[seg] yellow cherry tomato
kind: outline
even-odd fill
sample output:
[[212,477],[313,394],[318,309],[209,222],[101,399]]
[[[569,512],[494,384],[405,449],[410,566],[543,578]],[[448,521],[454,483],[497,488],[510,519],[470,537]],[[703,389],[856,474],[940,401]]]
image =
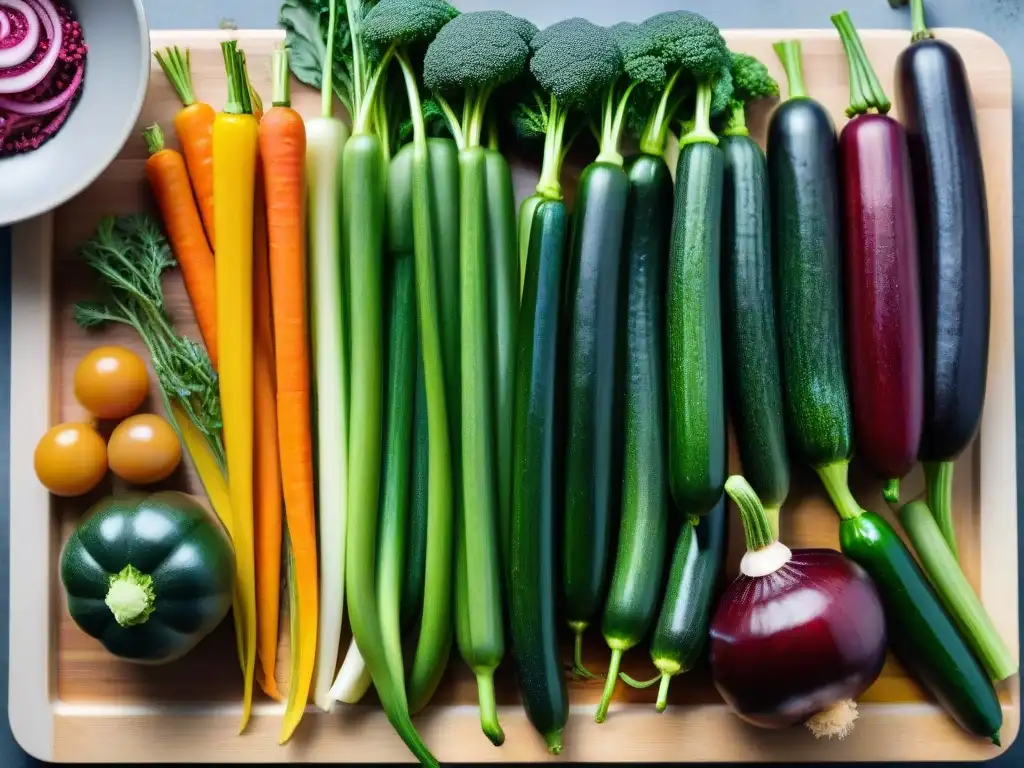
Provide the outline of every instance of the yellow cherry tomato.
[[62,423],[53,427],[39,440],[34,453],[34,468],[40,482],[54,495],[67,497],[83,495],[96,487],[107,472],[107,450],[103,439],[91,425],[82,423]]
[[129,349],[117,346],[102,346],[91,351],[79,362],[74,375],[74,390],[77,401],[92,414],[102,419],[120,419],[128,416],[138,409],[148,393],[149,385],[146,367],[142,359]]
[[119,477],[133,484],[147,484],[159,482],[167,478],[176,469],[181,459],[181,447],[177,433],[165,419],[155,414],[139,414],[125,419],[114,430],[108,442],[107,451],[110,469]]

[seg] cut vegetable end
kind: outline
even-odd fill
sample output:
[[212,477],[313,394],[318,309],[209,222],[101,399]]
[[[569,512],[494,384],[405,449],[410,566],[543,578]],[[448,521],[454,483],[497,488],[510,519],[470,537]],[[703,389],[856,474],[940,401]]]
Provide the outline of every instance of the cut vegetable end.
[[481,723],[481,727],[484,733],[495,746],[501,746],[505,740],[505,735],[499,723],[497,710],[493,674],[493,669],[477,674],[478,697]]
[[773,48],[780,60],[785,70],[790,99],[805,99],[809,98],[805,85],[802,67],[802,48],[799,40],[786,40],[774,44]]
[[603,694],[595,715],[595,722],[602,723],[605,721],[619,676],[619,669],[623,653],[622,649],[616,648],[612,651]]
[[900,496],[900,480],[897,478],[886,481],[883,491],[883,496],[887,503],[894,505],[899,504]]
[[118,624],[123,627],[137,626],[145,623],[154,610],[155,595],[152,576],[140,572],[133,565],[128,565],[117,574],[110,577],[108,591],[104,601],[113,614]]
[[145,130],[143,135],[147,146],[147,151],[150,156],[163,150],[165,145],[165,139],[164,134],[159,125],[154,123]]
[[848,473],[849,461],[842,461],[815,468],[842,520],[852,520],[860,516],[861,510],[859,505],[853,496],[848,485]]
[[661,677],[658,695],[656,703],[656,710],[659,712],[664,712],[667,707],[668,694],[672,676],[670,673],[664,672]]
[[556,756],[560,754],[562,750],[562,730],[560,729],[544,735],[545,740],[549,753]]
[[806,722],[806,726],[816,738],[826,737],[830,739],[835,737],[841,740],[851,733],[858,715],[857,704],[852,700],[841,700],[828,709],[813,716]]
[[[912,42],[917,42],[926,39],[932,39],[934,36],[932,32],[926,25],[924,10],[924,0],[910,0],[911,19],[912,29]],[[901,0],[900,5],[901,7],[907,4],[905,0]],[[890,4],[894,1],[890,0]]]

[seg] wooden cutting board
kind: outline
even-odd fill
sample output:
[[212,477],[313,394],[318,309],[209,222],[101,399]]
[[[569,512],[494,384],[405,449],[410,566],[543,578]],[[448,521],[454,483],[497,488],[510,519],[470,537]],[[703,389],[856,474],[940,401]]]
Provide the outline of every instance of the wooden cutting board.
[[[281,706],[260,698],[247,733],[237,736],[241,687],[230,620],[182,661],[162,668],[138,667],[116,660],[76,627],[64,608],[56,566],[59,547],[93,498],[55,501],[35,481],[31,456],[37,438],[53,423],[86,417],[72,396],[71,379],[75,363],[101,340],[145,350],[130,329],[115,329],[88,336],[71,321],[72,302],[90,295],[91,276],[75,255],[101,216],[152,209],[143,171],[146,154],[141,128],[159,121],[173,145],[172,119],[179,104],[156,66],[137,130],[116,161],[87,191],[51,215],[21,226],[15,233],[11,439],[11,635],[10,718],[15,737],[33,756],[59,762],[387,762],[411,759],[373,700],[326,715],[311,708],[292,743],[277,747]],[[1000,750],[966,736],[892,660],[862,700],[857,728],[845,741],[819,742],[803,729],[769,733],[746,726],[726,710],[703,668],[675,680],[667,713],[654,712],[654,690],[636,692],[621,685],[606,723],[597,726],[592,719],[601,685],[571,683],[572,712],[560,761],[770,761],[986,759]],[[1010,68],[1006,55],[991,39],[970,30],[939,31],[962,52],[973,86],[987,178],[992,247],[992,341],[986,411],[980,436],[957,464],[955,494],[956,525],[964,568],[1015,654],[1018,646],[1012,277]],[[479,731],[473,678],[454,652],[448,674],[431,707],[417,721],[428,744],[442,762],[545,761],[551,759],[523,714],[506,660],[496,683],[506,746],[496,750]],[[795,36],[803,40],[807,87],[842,126],[848,97],[847,68],[837,36],[830,30],[727,31],[729,47],[756,55],[783,79],[771,42]],[[256,88],[269,95],[269,53],[281,39],[279,31],[204,32],[154,32],[153,48],[175,45],[191,48],[197,96],[219,107],[227,97],[218,42],[233,34],[247,53]],[[837,545],[837,518],[812,475],[795,467],[794,486],[782,516],[783,539],[793,547]],[[910,35],[894,31],[862,31],[865,46],[891,97],[893,64]],[[169,308],[179,330],[194,335],[196,328],[177,274],[166,285]],[[1017,735],[1019,712],[1017,678],[1001,690],[1005,710],[1004,749]],[[882,511],[879,486],[854,468],[855,492],[863,505]],[[628,653],[624,669],[637,677],[649,677],[653,669],[643,647]],[[319,95],[295,82],[294,105],[307,116],[318,113]],[[587,666],[603,671],[608,651],[595,630],[587,647]],[[514,164],[519,196],[529,194],[536,178],[536,165]],[[755,107],[748,119],[753,136],[762,142],[771,104]],[[735,574],[743,540],[738,525],[731,526],[729,575]],[[169,485],[199,491],[194,473],[185,468]],[[908,497],[923,490],[918,472],[903,485]],[[283,641],[278,669],[287,670],[287,645]],[[571,189],[577,169],[569,169],[566,186]]]

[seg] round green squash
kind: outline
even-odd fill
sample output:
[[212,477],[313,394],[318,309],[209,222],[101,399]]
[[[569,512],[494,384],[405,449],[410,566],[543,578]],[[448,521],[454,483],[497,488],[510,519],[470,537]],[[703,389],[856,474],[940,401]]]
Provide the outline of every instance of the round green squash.
[[191,650],[222,621],[231,606],[235,577],[235,560],[231,541],[223,525],[195,499],[181,492],[165,491],[149,494],[134,493],[106,497],[91,508],[66,542],[61,553],[61,578],[66,594],[69,614],[83,631],[100,641],[112,654],[134,662],[156,664],[171,662]]

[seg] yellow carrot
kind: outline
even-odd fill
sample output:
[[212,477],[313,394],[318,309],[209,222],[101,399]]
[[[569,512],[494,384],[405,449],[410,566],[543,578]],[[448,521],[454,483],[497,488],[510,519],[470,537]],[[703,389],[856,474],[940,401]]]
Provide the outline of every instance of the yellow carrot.
[[244,689],[242,731],[247,724],[252,702],[257,644],[253,499],[254,466],[253,349],[253,218],[258,131],[258,123],[253,115],[247,82],[235,40],[222,44],[228,82],[228,104],[216,117],[213,126],[215,243],[216,263],[217,333],[220,346],[219,383],[226,449],[228,482],[237,567],[237,584],[245,620],[244,655]]

